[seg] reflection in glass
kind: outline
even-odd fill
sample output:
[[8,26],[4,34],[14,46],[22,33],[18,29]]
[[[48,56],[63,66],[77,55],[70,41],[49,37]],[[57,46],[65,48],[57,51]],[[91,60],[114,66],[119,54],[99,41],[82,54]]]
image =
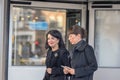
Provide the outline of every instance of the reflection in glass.
[[[13,15],[12,20],[13,18],[12,24],[13,22],[12,42],[12,65],[17,66],[21,66],[21,65],[25,66],[25,65],[29,66],[40,65],[44,65],[45,63],[46,49],[44,48],[45,42],[45,35],[48,30],[55,29],[59,30],[62,33],[63,37],[65,37],[65,33],[66,19],[66,11],[64,10],[47,9],[43,9],[23,7],[13,7]],[[64,39],[66,38],[62,38]]]
[[119,44],[120,38],[120,26],[119,28],[120,24],[120,11],[116,10],[113,11],[111,10],[106,11],[102,10],[100,11],[96,11],[95,14],[96,15],[95,22],[96,20],[95,29],[95,51],[97,55],[98,62],[100,67],[120,67],[120,63],[119,59],[120,53],[120,42]]
[[[66,27],[67,34],[68,34],[69,34],[69,28],[70,28],[74,25],[78,25],[82,27],[80,23],[81,23],[81,10],[76,10],[70,9],[69,11],[68,9],[66,16],[67,14],[67,29]],[[72,49],[74,46],[68,41],[70,40],[66,39],[66,43],[68,44],[66,44],[68,49],[70,53],[72,53]],[[67,38],[68,38],[68,35],[67,36]]]

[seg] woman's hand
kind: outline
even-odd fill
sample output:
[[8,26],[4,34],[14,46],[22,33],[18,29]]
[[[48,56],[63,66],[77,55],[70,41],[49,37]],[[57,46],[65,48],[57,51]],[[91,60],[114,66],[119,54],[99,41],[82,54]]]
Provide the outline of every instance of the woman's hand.
[[52,68],[47,68],[47,71],[50,75],[52,71]]
[[70,73],[71,75],[75,75],[75,69],[65,66],[63,72],[64,70],[64,74],[66,74]]
[[75,69],[71,68],[69,68],[68,71],[71,75],[75,75]]
[[64,66],[63,69],[64,74],[68,74],[69,73],[67,67]]

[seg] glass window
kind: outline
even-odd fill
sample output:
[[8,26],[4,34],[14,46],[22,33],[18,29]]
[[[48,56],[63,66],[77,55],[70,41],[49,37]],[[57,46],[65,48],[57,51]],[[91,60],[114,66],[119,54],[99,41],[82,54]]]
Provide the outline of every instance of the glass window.
[[15,66],[29,66],[40,65],[44,65],[45,63],[46,50],[45,47],[45,35],[48,30],[55,29],[59,30],[62,34],[64,38],[62,39],[65,39],[66,21],[66,12],[65,10],[51,9],[45,9],[29,7],[23,7],[15,6],[14,5],[12,15],[13,13],[12,20],[12,65]]
[[119,59],[120,53],[120,41],[119,43],[120,39],[120,11],[118,10],[98,10],[96,11],[95,12],[95,51],[97,55],[98,62],[100,67],[120,67],[120,63]]
[[[67,29],[66,27],[67,31],[67,35],[69,32],[69,27],[70,29],[73,25],[77,25],[81,26],[81,13],[82,11],[78,9],[77,10],[73,9],[69,9],[68,11],[67,9],[67,15],[66,13],[67,17]],[[73,44],[72,46],[67,38],[66,40],[67,44],[67,47],[70,53],[73,47]],[[68,36],[66,37],[68,38]]]

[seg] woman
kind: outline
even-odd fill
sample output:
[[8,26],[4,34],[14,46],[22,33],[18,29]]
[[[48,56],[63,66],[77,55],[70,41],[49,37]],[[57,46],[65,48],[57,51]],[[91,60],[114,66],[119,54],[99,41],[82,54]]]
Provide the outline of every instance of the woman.
[[74,45],[74,47],[72,51],[71,60],[71,68],[66,66],[65,68],[64,66],[64,73],[66,74],[70,74],[71,76],[71,80],[93,80],[93,74],[97,69],[97,64],[93,49],[88,43],[87,45],[87,42],[82,39],[85,38],[86,34],[84,29],[77,25],[75,25],[70,29],[69,40],[72,45]]
[[67,78],[63,71],[62,65],[63,66],[70,66],[69,56],[69,52],[66,50],[62,37],[61,33],[57,30],[53,30],[49,31],[46,35],[46,49],[48,49],[46,60],[46,71],[45,76],[43,80],[67,80]]

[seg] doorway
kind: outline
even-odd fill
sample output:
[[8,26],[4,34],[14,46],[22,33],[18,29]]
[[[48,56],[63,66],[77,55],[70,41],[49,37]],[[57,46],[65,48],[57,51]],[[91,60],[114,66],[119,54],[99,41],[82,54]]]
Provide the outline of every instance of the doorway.
[[119,44],[120,34],[119,36],[120,32],[119,28],[120,22],[120,7],[119,3],[117,4],[108,4],[102,3],[104,4],[99,3],[101,4],[89,4],[91,5],[89,9],[90,9],[90,13],[89,16],[90,14],[89,22],[90,20],[89,29],[89,42],[94,48],[97,59],[98,65],[99,65],[99,69],[96,73],[94,78],[96,79],[94,80],[104,80],[108,79],[109,80],[113,80],[113,79],[115,80],[120,79],[119,75],[116,74],[120,73],[120,64],[119,59],[120,53],[119,55],[120,49],[119,50],[120,46],[120,42]]

